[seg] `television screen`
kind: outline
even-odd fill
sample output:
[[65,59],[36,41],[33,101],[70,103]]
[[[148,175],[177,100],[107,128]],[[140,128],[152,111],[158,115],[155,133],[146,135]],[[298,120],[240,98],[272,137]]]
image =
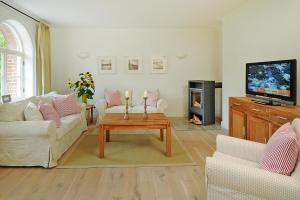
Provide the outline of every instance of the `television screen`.
[[282,100],[289,104],[293,103],[295,106],[296,102],[297,92],[297,62],[296,58],[291,60],[285,60],[265,62],[251,63],[246,63],[246,94],[251,96],[255,95],[258,99],[260,95],[261,96]]
[[248,65],[247,74],[248,79],[247,82],[247,89],[252,92],[264,94],[269,94],[283,96],[287,97],[291,97],[291,83],[292,85],[291,75],[292,71],[291,68],[292,62],[281,62],[283,63],[250,64]]

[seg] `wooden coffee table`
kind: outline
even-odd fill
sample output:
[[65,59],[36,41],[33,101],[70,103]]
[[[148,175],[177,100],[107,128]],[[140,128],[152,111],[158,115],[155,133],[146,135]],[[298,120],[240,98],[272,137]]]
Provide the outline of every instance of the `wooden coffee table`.
[[166,155],[170,158],[172,154],[171,143],[171,123],[163,113],[148,113],[148,119],[143,119],[143,113],[135,113],[129,114],[129,119],[127,120],[124,119],[124,113],[112,113],[110,114],[106,114],[103,119],[99,128],[99,157],[104,159],[104,155],[105,137],[104,133],[106,130],[106,141],[109,142],[110,140],[110,130],[114,130],[143,129],[160,129],[160,140],[163,141],[164,135],[164,129],[166,129]]

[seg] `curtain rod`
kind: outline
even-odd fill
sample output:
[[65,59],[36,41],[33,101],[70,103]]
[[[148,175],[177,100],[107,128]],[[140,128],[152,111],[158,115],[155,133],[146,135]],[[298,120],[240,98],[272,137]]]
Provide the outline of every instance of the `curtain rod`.
[[22,14],[29,18],[30,18],[35,21],[39,23],[40,23],[40,21],[29,15],[14,7],[10,5],[3,1],[0,1],[1,3],[9,7]]

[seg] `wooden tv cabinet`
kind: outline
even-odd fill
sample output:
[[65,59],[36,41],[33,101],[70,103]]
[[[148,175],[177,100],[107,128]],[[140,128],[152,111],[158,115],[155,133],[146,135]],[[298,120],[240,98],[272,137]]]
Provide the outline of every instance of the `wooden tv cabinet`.
[[273,133],[282,125],[288,122],[292,122],[296,118],[300,118],[300,106],[273,106],[257,104],[247,97],[229,97],[229,135],[235,137],[245,139],[262,143],[266,143]]

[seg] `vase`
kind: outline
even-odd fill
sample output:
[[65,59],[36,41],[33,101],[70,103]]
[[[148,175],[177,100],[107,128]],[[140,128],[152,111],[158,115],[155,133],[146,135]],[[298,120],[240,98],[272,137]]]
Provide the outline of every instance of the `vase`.
[[82,97],[82,102],[86,104],[87,104],[88,95],[87,94],[83,94]]

